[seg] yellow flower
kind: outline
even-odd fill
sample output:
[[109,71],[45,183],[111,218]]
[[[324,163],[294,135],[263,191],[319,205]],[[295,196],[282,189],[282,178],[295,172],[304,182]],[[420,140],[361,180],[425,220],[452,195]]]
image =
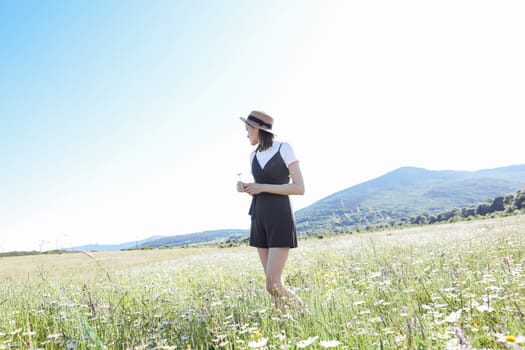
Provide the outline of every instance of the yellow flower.
[[523,343],[525,342],[525,337],[521,336],[517,336],[509,335],[498,334],[497,337],[498,338],[497,341],[505,344],[506,345],[513,345]]

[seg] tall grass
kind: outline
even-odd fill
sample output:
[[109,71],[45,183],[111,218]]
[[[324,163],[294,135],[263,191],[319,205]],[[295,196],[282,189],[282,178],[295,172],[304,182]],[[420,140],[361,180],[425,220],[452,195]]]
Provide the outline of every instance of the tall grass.
[[253,348],[286,349],[331,347],[353,349],[503,349],[507,347],[519,347],[525,333],[525,215],[472,222],[430,226],[386,232],[365,233],[302,241],[299,248],[291,252],[286,271],[286,281],[305,302],[305,310],[290,310],[283,312],[274,309],[264,289],[264,277],[255,251],[248,247],[224,248],[198,248],[4,258],[0,259],[0,349],[20,348],[65,349],[241,349]]

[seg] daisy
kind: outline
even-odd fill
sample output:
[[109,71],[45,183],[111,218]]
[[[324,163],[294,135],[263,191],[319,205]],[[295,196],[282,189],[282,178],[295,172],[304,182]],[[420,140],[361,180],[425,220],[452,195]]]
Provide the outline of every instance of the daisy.
[[249,348],[256,349],[262,348],[266,346],[268,338],[262,338],[257,341],[252,341],[248,343]]
[[453,323],[457,322],[460,319],[461,315],[461,310],[456,311],[458,312],[453,312],[446,317],[445,320],[446,322]]
[[297,343],[297,347],[300,348],[305,348],[308,346],[313,344],[318,338],[318,336],[313,336],[315,337],[309,337],[308,339],[304,340],[301,341]]
[[63,336],[62,335],[61,333],[56,333],[54,334],[50,334],[46,337],[49,339],[57,339]]
[[517,344],[525,343],[525,337],[521,336],[517,336],[509,335],[498,334],[497,337],[497,341],[503,343],[507,346],[514,346]]
[[339,346],[341,343],[339,341],[335,340],[331,340],[327,341],[320,341],[320,343],[321,347],[326,348],[333,348]]
[[476,309],[480,312],[493,312],[494,310],[495,309],[491,307],[487,304],[484,304],[476,306]]

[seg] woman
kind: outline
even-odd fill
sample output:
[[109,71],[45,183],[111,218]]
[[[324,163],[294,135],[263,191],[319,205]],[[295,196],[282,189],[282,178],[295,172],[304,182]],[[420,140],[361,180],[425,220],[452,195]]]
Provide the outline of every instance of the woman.
[[244,192],[252,196],[252,202],[249,213],[251,217],[250,245],[256,247],[266,276],[266,289],[271,296],[276,306],[280,309],[284,306],[286,301],[294,302],[301,308],[303,303],[292,291],[285,287],[282,276],[290,248],[297,248],[297,240],[294,216],[288,195],[303,195],[305,190],[302,175],[299,164],[290,145],[284,142],[274,141],[273,118],[263,112],[252,111],[247,119],[240,118],[246,124],[247,136],[252,146],[258,145],[250,157],[252,173],[255,183],[249,183],[237,182],[237,192]]

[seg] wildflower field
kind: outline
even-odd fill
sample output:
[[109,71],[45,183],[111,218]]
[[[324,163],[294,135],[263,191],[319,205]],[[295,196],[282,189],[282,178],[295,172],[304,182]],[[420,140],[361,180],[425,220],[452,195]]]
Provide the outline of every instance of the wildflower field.
[[100,252],[0,258],[0,349],[322,349],[500,349],[525,347],[525,215],[509,217],[403,229],[300,240],[300,247],[292,251],[285,271],[287,284],[302,298],[306,306],[304,310],[275,310],[264,288],[264,277],[255,249],[245,246],[229,248],[211,247],[180,248],[144,251]]

